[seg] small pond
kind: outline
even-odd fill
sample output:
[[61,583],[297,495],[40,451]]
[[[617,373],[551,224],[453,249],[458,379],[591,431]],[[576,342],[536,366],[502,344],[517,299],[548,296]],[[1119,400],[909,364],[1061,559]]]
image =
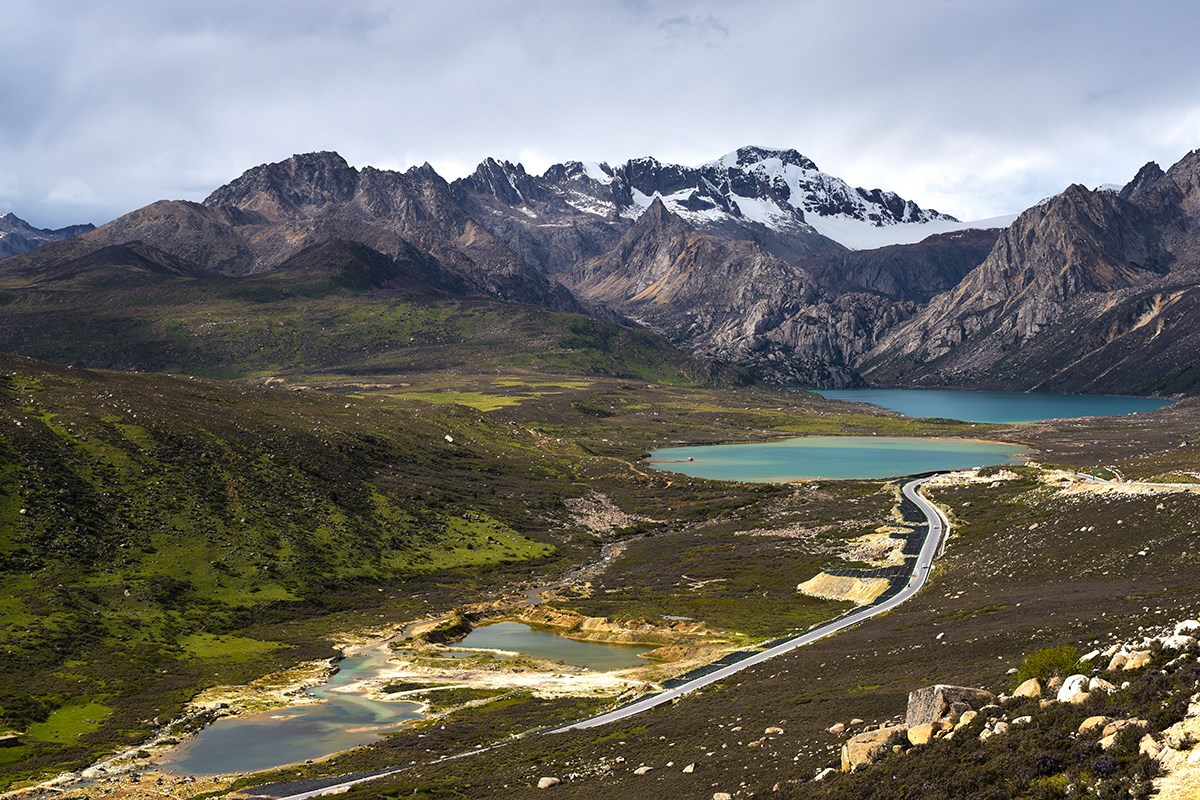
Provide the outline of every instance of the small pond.
[[852,389],[834,390],[818,389],[813,391],[829,399],[868,403],[911,417],[944,418],[971,422],[1004,423],[1032,422],[1048,419],[1122,415],[1132,413],[1145,413],[1169,405],[1172,401],[1159,398],[1064,394],[1029,392],[893,389]]
[[203,775],[258,771],[320,757],[378,740],[382,733],[397,730],[406,723],[421,717],[421,705],[409,702],[384,702],[370,699],[354,691],[340,691],[341,687],[375,676],[385,665],[390,652],[381,647],[341,661],[339,670],[326,685],[311,690],[311,694],[325,701],[318,704],[281,708],[261,713],[221,718],[175,750],[162,765],[164,769],[180,773]]
[[1022,446],[1006,443],[955,439],[864,436],[812,436],[756,443],[668,448],[652,452],[650,463],[654,468],[702,478],[756,482],[780,482],[795,479],[879,479],[934,471],[964,469],[978,466],[1023,463]]
[[534,657],[599,671],[606,671],[646,665],[647,661],[639,656],[655,648],[649,646],[580,641],[566,638],[550,631],[515,622],[500,622],[476,628],[454,647],[468,649],[514,651]]

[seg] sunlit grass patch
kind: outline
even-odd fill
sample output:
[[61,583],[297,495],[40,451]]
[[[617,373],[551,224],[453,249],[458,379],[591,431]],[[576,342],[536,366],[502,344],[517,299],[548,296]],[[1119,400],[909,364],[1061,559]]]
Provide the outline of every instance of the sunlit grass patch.
[[179,643],[189,657],[211,659],[217,658],[233,660],[248,659],[267,654],[284,647],[283,643],[258,640],[234,635],[216,635],[205,633],[197,633],[180,638]]
[[85,701],[64,706],[53,711],[45,722],[41,722],[31,725],[23,738],[28,740],[64,744],[73,744],[79,736],[98,730],[102,722],[113,712],[113,708],[98,702],[89,702]]

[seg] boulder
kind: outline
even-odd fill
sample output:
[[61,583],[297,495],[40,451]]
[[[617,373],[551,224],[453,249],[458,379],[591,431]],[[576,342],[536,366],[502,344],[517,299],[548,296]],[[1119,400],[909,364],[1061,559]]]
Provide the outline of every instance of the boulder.
[[715,792],[712,796],[712,800],[732,800],[732,794],[725,792]]
[[1092,677],[1088,684],[1088,692],[1095,692],[1099,691],[1107,694],[1117,691],[1117,687],[1113,684],[1099,677]]
[[1146,720],[1138,719],[1127,719],[1125,720],[1118,720],[1108,724],[1103,730],[1103,734],[1098,743],[1102,749],[1107,750],[1115,744],[1117,736],[1127,729],[1133,728],[1141,730],[1147,728],[1149,724]]
[[939,684],[917,690],[909,694],[905,723],[909,727],[922,724],[935,722],[949,716],[953,704],[961,703],[974,710],[995,700],[995,696],[991,692],[974,688]]
[[956,730],[963,728],[970,724],[978,716],[978,712],[973,710],[969,710],[960,717],[954,728]]
[[831,767],[828,767],[821,770],[814,776],[813,781],[822,781],[831,775],[836,773],[835,769]]
[[846,728],[845,724],[841,722],[838,722],[828,728],[827,731],[828,732],[835,735],[839,735],[845,732]]
[[1007,734],[1009,729],[1009,723],[1001,721],[997,721],[988,725],[979,735],[979,741],[985,741],[995,736]]
[[1108,669],[1111,671],[1119,670],[1133,670],[1142,668],[1148,665],[1151,659],[1151,653],[1148,649],[1129,652],[1123,651],[1116,654],[1110,662]]
[[1100,715],[1086,718],[1080,725],[1078,729],[1078,733],[1083,734],[1087,734],[1095,730],[1103,730],[1104,727],[1113,721],[1111,717]]
[[683,773],[690,774],[694,772],[696,765],[694,762],[684,767],[682,770]]
[[915,726],[909,727],[907,731],[907,738],[911,745],[918,746],[927,744],[933,739],[935,731],[941,730],[939,726],[935,723],[922,723]]
[[1139,742],[1139,753],[1147,756],[1156,760],[1163,750],[1163,746],[1156,740],[1152,734],[1146,733]]
[[1022,715],[1014,718],[1011,722],[1012,725],[1018,725],[1027,724],[1031,723],[1033,719],[1031,715]]
[[654,768],[650,766],[643,765],[636,768],[633,772],[633,774],[638,775],[645,775]]
[[1043,690],[1042,683],[1036,678],[1030,678],[1019,685],[1013,693],[1013,697],[1024,698],[1037,698],[1041,697]]
[[1164,649],[1176,650],[1180,650],[1189,648],[1197,642],[1196,638],[1189,635],[1178,634],[1162,638],[1162,645]]
[[561,784],[561,780],[556,777],[541,777],[537,784],[537,788],[542,789],[550,788]]
[[1057,700],[1064,703],[1079,704],[1087,700],[1089,680],[1088,676],[1080,674],[1074,674],[1065,679],[1057,694]]
[[785,732],[783,728],[776,726],[772,726],[765,729],[765,735],[781,735]]
[[855,735],[842,747],[841,756],[842,772],[853,772],[858,768],[875,761],[890,751],[893,746],[905,739],[906,727],[901,725],[885,727]]
[[1112,736],[1127,728],[1146,728],[1150,725],[1146,720],[1135,718],[1120,720],[1115,720],[1109,723],[1103,728],[1102,735],[1104,737]]
[[1200,635],[1200,621],[1189,619],[1177,623],[1174,629],[1174,635],[1189,635],[1193,636]]

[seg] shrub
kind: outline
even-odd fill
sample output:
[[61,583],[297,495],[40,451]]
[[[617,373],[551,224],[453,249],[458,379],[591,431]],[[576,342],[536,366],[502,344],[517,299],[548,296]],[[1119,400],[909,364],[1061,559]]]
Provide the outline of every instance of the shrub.
[[1019,684],[1031,678],[1037,678],[1043,682],[1053,677],[1066,677],[1073,674],[1091,672],[1090,666],[1079,660],[1079,651],[1073,646],[1056,646],[1041,649],[1030,654],[1022,661],[1015,678],[1015,683]]

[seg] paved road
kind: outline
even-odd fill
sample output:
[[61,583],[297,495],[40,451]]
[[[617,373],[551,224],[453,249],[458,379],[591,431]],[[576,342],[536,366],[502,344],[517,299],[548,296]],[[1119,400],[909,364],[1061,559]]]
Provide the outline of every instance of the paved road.
[[[937,475],[914,480],[902,486],[904,495],[917,505],[927,518],[929,528],[909,581],[900,592],[878,604],[861,608],[843,617],[833,620],[734,663],[612,711],[541,732],[544,735],[597,727],[634,716],[726,678],[738,672],[819,640],[897,607],[915,595],[927,581],[933,561],[942,549],[949,524],[938,509],[918,493],[918,488]],[[405,766],[295,794],[271,795],[279,800],[303,800],[345,790],[351,786],[375,780],[411,768]],[[433,763],[465,757],[503,746],[506,742],[439,759]]]
[[746,658],[675,687],[604,714],[547,731],[551,733],[596,727],[627,718],[668,702],[708,685],[722,680],[740,671],[858,624],[874,616],[887,612],[911,598],[926,582],[934,558],[940,552],[948,525],[940,511],[916,491],[930,476],[910,482],[903,487],[904,494],[920,508],[929,521],[929,532],[924,542],[913,573],[905,586],[899,593],[879,604],[862,608]]

